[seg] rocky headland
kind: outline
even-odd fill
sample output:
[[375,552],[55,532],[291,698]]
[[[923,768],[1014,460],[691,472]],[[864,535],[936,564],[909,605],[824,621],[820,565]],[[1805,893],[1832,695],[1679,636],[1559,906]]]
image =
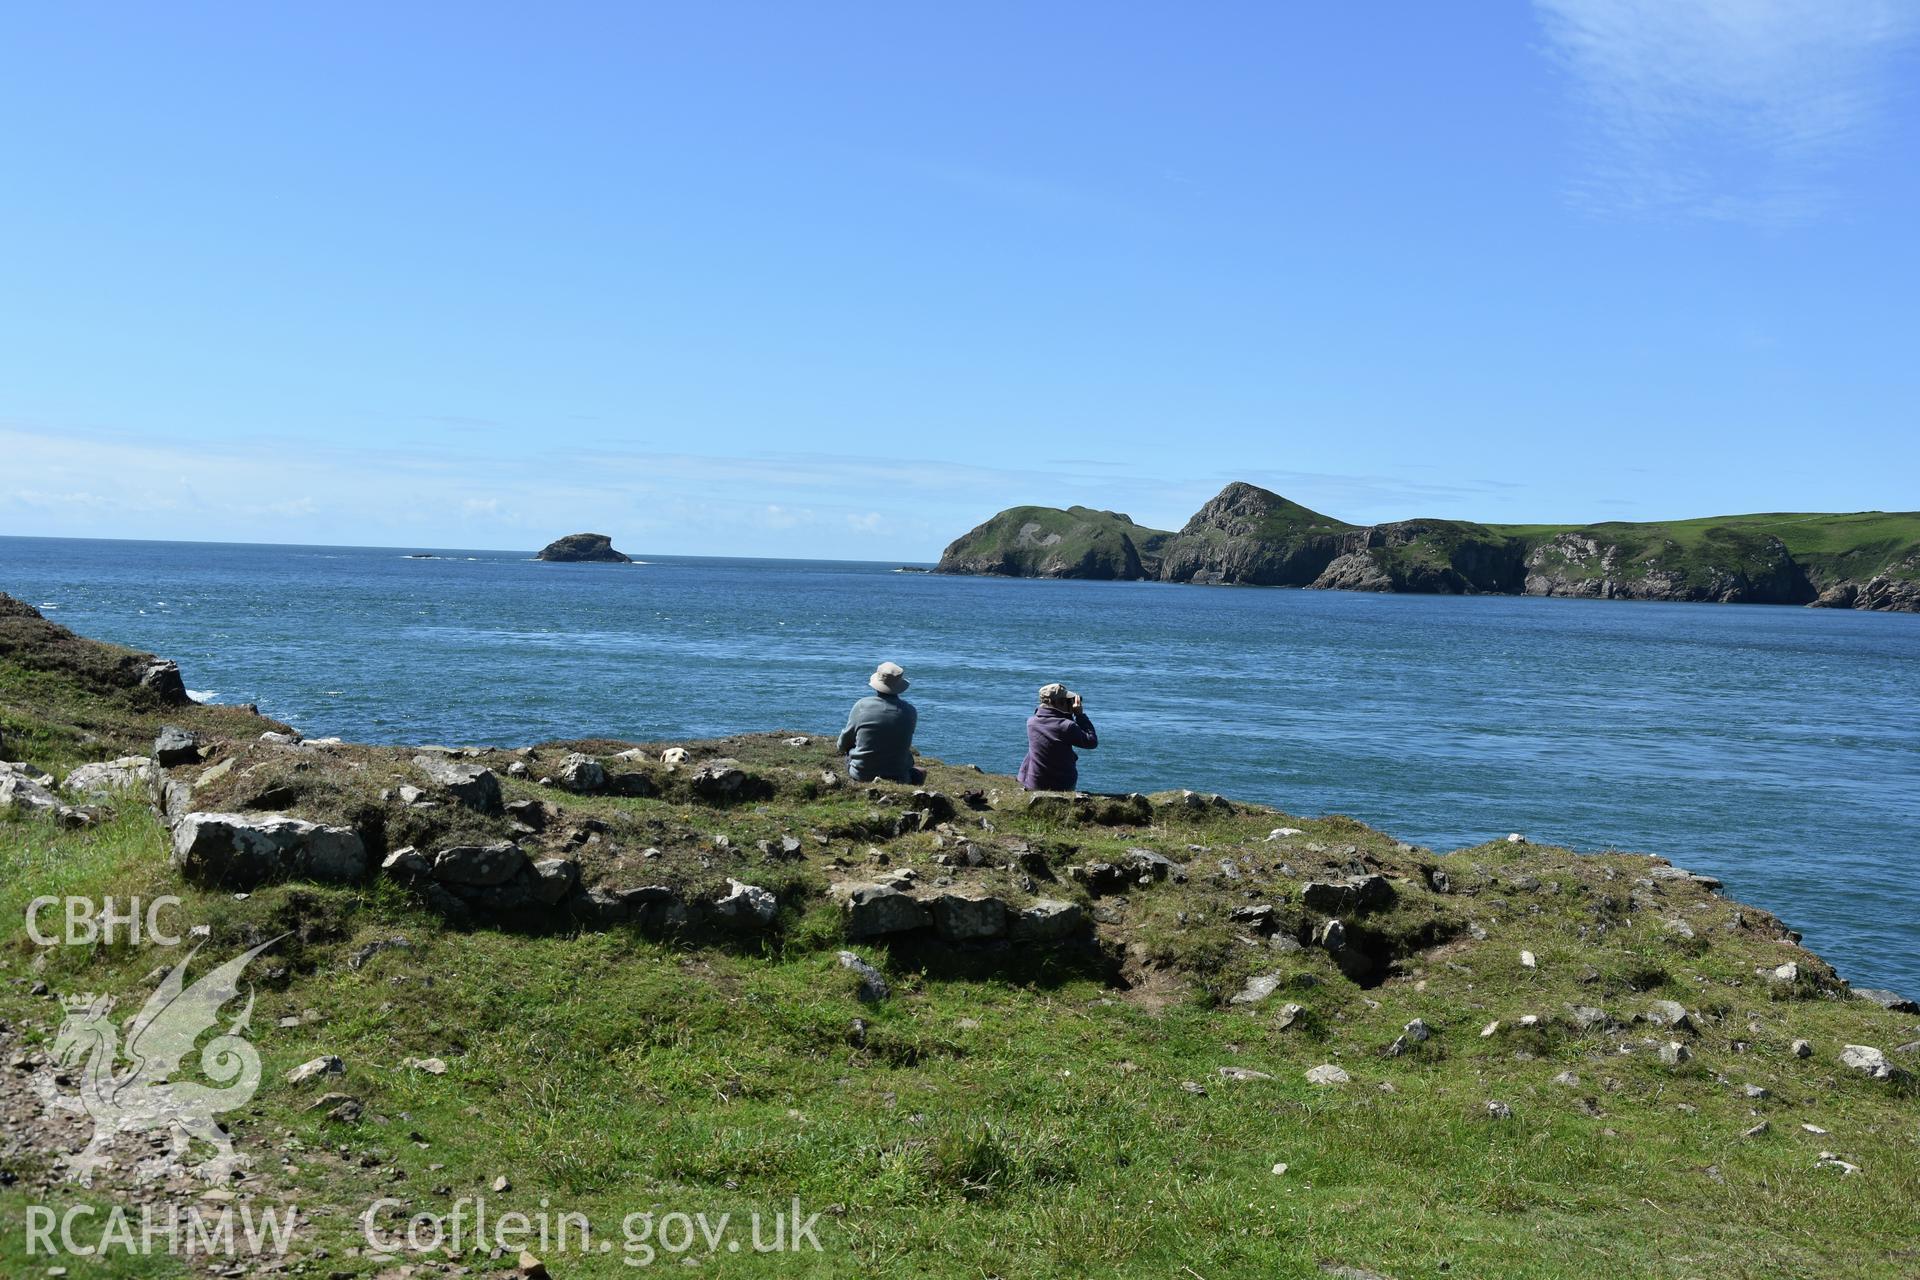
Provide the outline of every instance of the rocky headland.
[[[1659,856],[1541,847],[1516,834],[1442,854],[1335,815],[1304,817],[1198,790],[1106,795],[1023,792],[1012,779],[926,758],[922,786],[849,782],[827,736],[784,731],[697,742],[577,740],[510,747],[351,744],[307,737],[247,710],[186,702],[163,662],[74,635],[0,596],[0,848],[23,903],[59,865],[61,892],[175,894],[207,921],[210,956],[280,939],[258,999],[268,1082],[235,1140],[254,1159],[231,1185],[238,1195],[286,1198],[306,1167],[304,1249],[321,1259],[357,1242],[355,1216],[376,1194],[415,1210],[489,1187],[502,1204],[566,1193],[608,1197],[656,1175],[683,1193],[818,1187],[855,1208],[833,1227],[855,1245],[885,1221],[918,1239],[927,1212],[981,1225],[958,1248],[967,1266],[1005,1253],[1026,1215],[1085,1201],[1155,1226],[1128,1247],[1191,1257],[1192,1221],[1223,1240],[1234,1217],[1197,1202],[1171,1217],[1155,1206],[1183,1182],[1248,1197],[1294,1196],[1306,1217],[1234,1255],[1267,1272],[1347,1259],[1427,1275],[1341,1204],[1439,1193],[1447,1208],[1421,1237],[1479,1275],[1538,1224],[1521,1207],[1569,1183],[1587,1197],[1579,1213],[1555,1208],[1542,1270],[1506,1274],[1603,1274],[1581,1262],[1628,1238],[1662,1258],[1710,1228],[1720,1249],[1688,1273],[1734,1277],[1757,1248],[1791,1272],[1835,1258],[1852,1274],[1896,1274],[1902,1244],[1873,1224],[1911,1208],[1920,1011],[1899,993],[1853,988],[1772,913]],[[57,1088],[52,996],[155,980],[140,949],[0,950],[0,1165],[50,1195],[83,1137],[33,1090]],[[1491,1208],[1481,1173],[1492,1165],[1525,1170]],[[162,1171],[169,1196],[202,1191],[188,1173]]]
[[1209,501],[1178,531],[1151,530],[1118,513],[1084,508],[1017,507],[1003,512],[956,540],[943,552],[938,573],[1137,580],[1417,593],[1570,596],[1592,598],[1790,604],[1889,611],[1920,612],[1920,513],[1777,514],[1642,524],[1618,522],[1584,526],[1488,525],[1456,520],[1416,519],[1366,526],[1349,525],[1253,485],[1235,482]]
[[597,533],[575,533],[556,539],[540,551],[535,558],[542,561],[573,563],[632,563],[631,558],[613,548],[611,536]]

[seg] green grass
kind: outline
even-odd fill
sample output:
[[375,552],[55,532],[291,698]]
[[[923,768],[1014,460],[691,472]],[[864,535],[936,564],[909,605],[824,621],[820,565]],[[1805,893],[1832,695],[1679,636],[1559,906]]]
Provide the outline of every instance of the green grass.
[[[182,891],[183,918],[211,925],[210,955],[297,925],[255,1014],[268,1084],[233,1126],[262,1160],[276,1200],[332,1207],[302,1248],[328,1247],[331,1266],[371,1276],[380,1265],[351,1257],[353,1214],[383,1193],[428,1210],[511,1177],[496,1207],[537,1211],[542,1198],[606,1225],[642,1209],[746,1213],[799,1199],[822,1217],[822,1255],[704,1258],[708,1274],[1311,1275],[1328,1259],[1396,1275],[1633,1276],[1910,1275],[1920,1164],[1913,1092],[1844,1074],[1831,1060],[1843,1041],[1886,1042],[1899,1020],[1860,1001],[1774,1000],[1752,980],[1750,947],[1719,943],[1697,956],[1676,952],[1650,918],[1633,919],[1602,944],[1579,940],[1594,889],[1550,851],[1490,848],[1463,855],[1454,874],[1487,878],[1470,910],[1497,931],[1486,945],[1453,945],[1366,992],[1307,954],[1289,960],[1317,983],[1288,991],[1312,1016],[1288,1029],[1211,999],[1266,962],[1231,943],[1182,953],[1197,993],[1156,1006],[1084,978],[957,980],[894,965],[895,998],[876,1008],[858,1004],[825,938],[745,951],[654,942],[623,931],[539,937],[448,931],[393,892],[278,885],[239,901],[172,882],[161,830],[136,809],[93,832],[0,826],[0,906],[17,922],[28,890],[99,895]],[[1564,1026],[1480,1038],[1481,1025],[1582,1000],[1627,1014],[1663,995],[1717,1019],[1679,1071]],[[137,992],[164,948],[56,948],[41,972],[54,989]],[[280,1073],[327,1051],[349,1063],[341,1088],[369,1104],[352,1126],[320,1118]],[[0,981],[0,1013],[31,1043],[49,1035],[58,1010]],[[1438,1031],[1418,1055],[1386,1060],[1379,1051],[1416,1015]],[[1527,869],[1569,885],[1560,894],[1506,896],[1499,887]],[[343,960],[360,943],[398,933],[413,943],[351,970]],[[15,930],[0,955],[0,979],[24,977],[35,950]],[[1168,886],[1160,908],[1201,912],[1230,898]],[[616,1254],[566,1258],[563,1275],[624,1275]],[[1323,1060],[1344,1063],[1355,1083],[1317,1090],[1300,1073]],[[1818,1149],[1839,1150],[1866,1171],[1849,1178],[1813,1166]],[[1217,1077],[1218,1065],[1246,1065],[1276,1078],[1237,1084]],[[8,1240],[22,1220],[18,1187],[0,1198]],[[444,1078],[403,1070],[407,1057],[444,1057]],[[1812,1064],[1786,1052],[1797,1035],[1821,1046]],[[275,1020],[307,1009],[320,1021],[283,1031]],[[1512,962],[1521,944],[1538,953],[1536,972]],[[1739,1092],[1750,1080],[1774,1090],[1759,1104]],[[1485,1117],[1489,1098],[1514,1108],[1506,1122]],[[1578,1089],[1550,1083],[1567,1068],[1583,1077]],[[1758,1111],[1774,1130],[1743,1140]]]

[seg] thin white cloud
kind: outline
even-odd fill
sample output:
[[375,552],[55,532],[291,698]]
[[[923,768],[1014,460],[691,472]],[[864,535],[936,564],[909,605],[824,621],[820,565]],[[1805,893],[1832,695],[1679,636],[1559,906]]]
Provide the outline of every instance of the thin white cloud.
[[1112,480],[971,464],[814,454],[739,456],[554,449],[532,457],[498,457],[386,446],[343,446],[261,437],[245,441],[161,440],[125,432],[21,429],[0,422],[0,532],[26,534],[330,541],[402,545],[533,546],[572,527],[606,528],[624,547],[660,553],[850,555],[861,549],[911,557],[933,555],[952,538],[1014,501],[1110,501],[1116,489],[1133,486],[1169,493],[1165,482]]
[[1608,214],[1697,217],[1768,224],[1797,223],[1819,214],[1833,202],[1835,166],[1871,143],[1899,86],[1893,61],[1920,25],[1920,10],[1899,0],[1533,0],[1553,57],[1567,70],[1589,134],[1584,169],[1569,192],[1577,204]]

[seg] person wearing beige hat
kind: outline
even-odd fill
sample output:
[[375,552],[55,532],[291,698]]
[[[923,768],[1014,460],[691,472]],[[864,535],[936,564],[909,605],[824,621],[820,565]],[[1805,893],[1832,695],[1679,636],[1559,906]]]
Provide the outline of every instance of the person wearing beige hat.
[[890,780],[905,783],[923,782],[926,774],[914,764],[912,741],[917,722],[917,711],[913,704],[898,696],[910,686],[903,669],[893,662],[882,662],[867,680],[873,693],[856,701],[838,741],[838,750],[849,755],[848,775],[856,781]]
[[1059,683],[1049,683],[1038,690],[1038,708],[1027,724],[1029,750],[1018,771],[1018,778],[1025,790],[1076,791],[1078,783],[1077,757],[1073,748],[1094,749],[1098,746],[1097,733],[1084,711],[1081,696]]

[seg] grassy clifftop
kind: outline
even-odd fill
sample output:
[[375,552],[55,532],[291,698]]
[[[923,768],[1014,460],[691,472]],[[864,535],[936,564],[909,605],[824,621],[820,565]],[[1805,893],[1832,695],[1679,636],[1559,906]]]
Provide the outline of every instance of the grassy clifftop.
[[[1811,605],[1920,612],[1920,513],[1766,514],[1667,522],[1572,525],[1485,525],[1459,520],[1419,519],[1355,527],[1254,486],[1236,482],[1207,504],[1175,535],[1157,535],[1153,555],[1092,557],[1084,576],[1412,592],[1524,594]],[[941,571],[1067,576],[1041,568],[1032,547],[1005,555],[1011,530],[1059,530],[1071,514],[1026,506],[997,517],[947,548]]]
[[[533,1249],[554,1277],[630,1275],[629,1257],[679,1266],[681,1256],[621,1230],[631,1214],[816,1212],[820,1251],[762,1255],[694,1237],[685,1254],[711,1275],[1602,1276],[1912,1275],[1920,1172],[1920,1016],[1856,996],[1778,921],[1656,857],[1591,856],[1504,840],[1440,856],[1339,816],[1303,818],[1188,791],[1141,797],[1025,796],[1011,780],[931,760],[926,788],[846,784],[822,740],[785,733],[689,744],[582,742],[436,751],[262,740],[238,723],[202,725],[195,754],[155,777],[173,832],[137,790],[92,802],[86,827],[0,816],[0,1046],[13,1065],[0,1074],[0,1273],[172,1274],[177,1266],[28,1255],[24,1228],[32,1205],[299,1205],[290,1267],[305,1275],[510,1274],[519,1247],[448,1255],[371,1250],[361,1214],[390,1242],[406,1218],[483,1196],[491,1213],[578,1212],[612,1248]],[[183,1168],[136,1181],[146,1138],[131,1134],[90,1192],[60,1180],[89,1124],[54,1108],[63,994],[109,991],[131,1012],[182,950],[145,942],[40,947],[18,925],[40,894],[183,899],[174,926],[204,924],[207,964],[277,937],[255,969],[251,1038],[266,1064],[260,1093],[224,1120],[251,1166],[212,1200]],[[374,856],[364,875],[271,877],[242,890],[176,861],[180,814],[204,804],[263,821],[283,812],[352,833]],[[56,754],[82,738],[67,718],[93,695],[18,651],[0,657],[0,706]],[[584,911],[546,912],[438,872],[478,865],[458,850],[498,848],[576,868]],[[141,735],[192,708],[113,709],[86,732]],[[294,1084],[289,1071],[331,1054],[341,1071]],[[1068,929],[1022,932],[1037,903]]]
[[1157,576],[1160,550],[1172,534],[1139,526],[1123,514],[1077,506],[1066,509],[1029,506],[1005,510],[950,545],[942,555],[939,572],[1034,577],[1132,579]]
[[1911,610],[1920,607],[1920,512],[1851,514],[1775,513],[1651,523],[1612,522],[1587,526],[1495,526],[1496,531],[1527,547],[1528,591],[1547,594],[1678,596]]

